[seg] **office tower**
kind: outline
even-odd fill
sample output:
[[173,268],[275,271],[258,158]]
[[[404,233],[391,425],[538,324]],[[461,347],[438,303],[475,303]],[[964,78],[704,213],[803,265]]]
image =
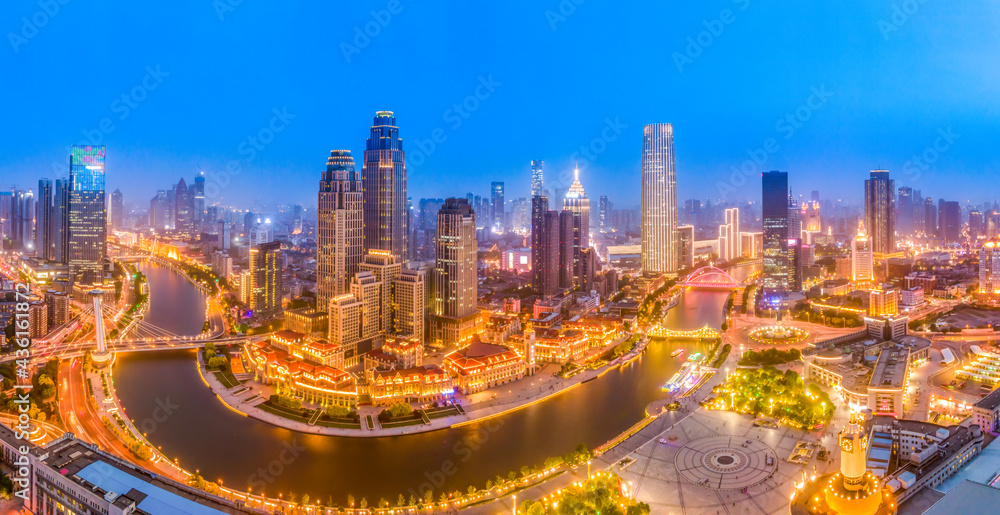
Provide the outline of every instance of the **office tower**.
[[874,280],[874,265],[873,246],[869,236],[866,232],[863,220],[859,225],[858,233],[852,244],[852,281],[858,283],[865,283]]
[[984,219],[982,212],[974,209],[969,212],[969,237],[974,243],[983,235]]
[[204,172],[200,172],[195,178],[192,186],[193,218],[194,230],[199,233],[206,228],[211,223],[215,221],[214,219],[206,219],[205,212],[205,177]]
[[889,178],[889,172],[885,170],[872,170],[870,174],[870,178],[865,181],[865,223],[870,236],[873,252],[877,255],[883,256],[896,252],[895,237],[895,181]]
[[795,292],[800,291],[802,287],[802,268],[804,265],[804,261],[802,253],[803,247],[800,238],[789,238],[787,243],[788,261],[788,291]]
[[398,277],[392,281],[392,327],[395,334],[405,338],[414,338],[422,342],[424,338],[425,294],[425,274],[423,270],[402,269]]
[[217,222],[218,238],[218,247],[224,251],[228,252],[230,248],[232,239],[231,226],[231,222],[227,220],[221,220]]
[[576,237],[575,236],[576,220],[573,212],[565,209],[559,213],[559,262],[558,266],[559,274],[559,287],[565,289],[573,289],[576,275],[575,260]]
[[273,224],[270,218],[262,218],[258,217],[252,226],[248,235],[248,243],[251,247],[266,243],[273,241]]
[[385,334],[392,332],[392,283],[400,275],[402,268],[399,258],[386,251],[375,249],[369,250],[358,267],[359,271],[368,272],[380,283],[379,290],[378,315],[381,320],[378,331]]
[[40,179],[38,185],[38,197],[36,203],[36,225],[34,246],[35,256],[42,260],[51,260],[53,247],[51,243],[52,231],[51,227],[52,221],[53,185],[52,181],[48,179]]
[[23,190],[15,189],[13,192],[13,220],[12,225],[13,235],[12,239],[21,243],[23,247],[30,250],[34,245],[34,230],[35,210],[34,193],[30,190]]
[[[543,213],[542,236],[542,262],[541,285],[539,293],[545,296],[555,295],[563,283],[566,274],[560,268],[562,262],[563,248],[561,236],[561,217],[558,211],[550,210]],[[571,272],[569,280],[571,283]]]
[[763,234],[763,274],[764,292],[768,295],[787,291],[789,284],[789,268],[788,243],[789,236],[788,179],[788,172],[770,171],[762,174],[762,212]]
[[405,164],[405,155],[395,118],[391,111],[378,111],[375,116],[366,145],[362,173],[364,250],[379,249],[389,251],[405,260],[407,255],[408,217],[407,208],[407,180]]
[[696,225],[703,223],[701,211],[701,201],[698,199],[690,199],[685,201],[684,208],[684,222],[690,225]]
[[106,256],[106,211],[105,188],[105,164],[106,150],[104,146],[81,146],[75,145],[71,147],[70,166],[68,224],[68,259],[70,278],[74,283],[93,284],[102,282],[104,275],[103,263]]
[[448,198],[438,213],[436,258],[434,276],[435,281],[432,332],[435,340],[446,345],[456,344],[470,338],[475,330],[477,313],[477,247],[475,213],[465,199]]
[[546,276],[555,273],[554,269],[545,267],[544,255],[545,219],[548,209],[548,197],[535,194],[532,198],[531,219],[532,278],[532,284],[535,292],[542,295],[554,295],[554,280],[548,283],[552,290],[546,291]]
[[960,240],[961,232],[961,207],[957,201],[939,201],[939,230],[940,236],[945,243],[955,243]]
[[174,229],[181,237],[190,238],[194,233],[193,195],[182,177],[175,187],[174,202]]
[[282,286],[281,282],[282,268],[281,246],[279,242],[266,242],[250,247],[249,255],[250,288],[249,305],[254,314],[274,314],[279,311],[282,305]]
[[925,199],[924,206],[924,233],[928,236],[937,236],[938,232],[937,225],[937,210],[932,199],[929,197]]
[[534,197],[543,195],[543,161],[539,160],[531,160],[531,196]]
[[804,202],[801,207],[800,216],[803,231],[813,233],[818,233],[822,231],[822,225],[820,213],[820,205],[818,201],[813,201],[809,202]]
[[741,244],[740,233],[739,212],[739,208],[727,208],[724,213],[724,224],[719,227],[719,259],[726,261],[732,260],[741,256]]
[[243,218],[243,232],[248,238],[250,234],[256,219],[251,211],[248,211]]
[[512,209],[513,213],[512,222],[512,229],[516,232],[523,234],[529,230],[531,223],[531,205],[528,199],[522,197],[512,201]]
[[167,218],[169,213],[167,194],[166,190],[158,190],[156,196],[150,201],[149,218],[149,226],[158,232],[171,228]]
[[797,204],[793,196],[789,194],[788,205],[789,212],[788,215],[788,239],[802,239],[802,226],[801,213]]
[[50,229],[51,250],[52,260],[62,264],[68,264],[69,260],[68,254],[69,204],[69,181],[65,179],[56,179],[53,198],[52,213]]
[[572,233],[573,249],[572,253],[573,259],[573,287],[584,288],[583,274],[585,261],[583,257],[583,250],[590,247],[589,231],[590,216],[589,200],[579,178],[579,170],[574,169],[574,180],[563,202],[563,210],[571,212],[573,222]]
[[292,205],[292,233],[296,235],[301,234],[303,229],[302,210],[302,206],[298,204]]
[[358,271],[358,265],[362,259],[364,240],[364,202],[361,179],[349,150],[332,150],[319,184],[317,222],[317,311],[326,311],[330,298],[349,292],[351,280]]
[[341,346],[344,350],[344,358],[351,358],[357,355],[357,346],[361,331],[360,321],[362,308],[362,302],[352,294],[347,293],[332,297],[328,305],[328,340],[333,344]]
[[[351,283],[351,294],[361,302],[360,325],[360,339],[365,340],[382,334],[383,320],[381,311],[382,297],[382,284],[371,272],[358,270]],[[370,349],[366,348],[358,350],[362,353]]]
[[1000,293],[1000,245],[994,242],[988,242],[980,249],[979,256],[979,293],[994,295]]
[[176,228],[176,189],[177,185],[176,184],[166,191],[166,214],[165,229],[171,231]]
[[114,230],[119,230],[123,228],[124,212],[124,207],[123,196],[119,189],[117,189],[111,194],[110,203],[110,218],[111,228]]
[[491,213],[492,225],[496,232],[503,232],[505,228],[504,225],[505,212],[504,195],[504,182],[491,182]]
[[611,230],[611,211],[613,210],[613,206],[608,197],[609,196],[600,196],[599,213],[599,228],[601,233],[608,232]]
[[13,239],[13,232],[12,227],[14,207],[13,193],[10,191],[0,191],[0,223],[2,223],[2,238],[9,238]]
[[871,316],[882,316],[893,317],[899,313],[899,300],[900,292],[890,284],[879,284],[869,293],[869,305],[868,314]]
[[914,221],[915,213],[914,201],[912,188],[908,187],[900,187],[898,190],[898,208],[897,225],[896,229],[900,234],[907,235],[913,234],[915,225]]
[[818,190],[812,190],[811,195],[811,202],[819,203],[820,199],[820,195]]
[[673,137],[671,124],[653,124],[644,126],[641,180],[641,261],[643,271],[652,273],[677,272],[679,253],[677,247],[677,203]]
[[694,264],[694,225],[678,226],[679,254],[679,267],[682,269],[693,268]]

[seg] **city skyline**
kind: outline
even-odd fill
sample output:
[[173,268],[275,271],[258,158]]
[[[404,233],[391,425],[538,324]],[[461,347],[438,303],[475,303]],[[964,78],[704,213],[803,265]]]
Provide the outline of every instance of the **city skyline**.
[[[978,86],[994,71],[973,65],[989,45],[980,43],[1000,14],[997,7],[922,5],[902,26],[893,25],[892,4],[879,2],[855,6],[851,18],[830,6],[799,6],[783,15],[760,12],[737,1],[717,6],[688,6],[669,10],[667,39],[657,42],[658,72],[638,72],[631,59],[615,65],[611,73],[582,78],[569,69],[645,42],[643,30],[620,40],[603,38],[587,43],[588,29],[602,21],[660,19],[629,8],[583,5],[563,21],[523,7],[494,14],[496,22],[462,7],[461,12],[491,28],[505,26],[505,16],[524,15],[531,40],[567,57],[567,62],[546,67],[534,57],[514,64],[501,56],[525,48],[512,38],[486,38],[463,27],[449,27],[470,42],[465,49],[451,38],[416,43],[403,70],[427,72],[418,94],[379,84],[369,89],[346,84],[328,92],[357,99],[345,105],[328,99],[296,73],[283,80],[260,75],[280,52],[309,43],[326,52],[332,62],[330,73],[371,76],[399,41],[413,41],[414,31],[440,23],[441,7],[405,8],[371,42],[345,57],[341,45],[354,46],[355,28],[363,28],[383,6],[343,6],[339,16],[322,16],[297,8],[242,5],[229,14],[184,5],[154,26],[131,12],[74,12],[80,23],[107,24],[96,15],[117,20],[113,29],[84,34],[87,46],[112,46],[125,39],[138,43],[116,55],[108,80],[60,97],[45,82],[55,71],[30,65],[66,48],[70,43],[56,27],[67,22],[60,16],[25,44],[13,45],[0,57],[16,74],[39,77],[42,88],[5,83],[3,93],[30,100],[14,106],[13,117],[24,120],[25,129],[0,142],[8,161],[0,165],[0,182],[28,187],[43,177],[57,177],[52,164],[62,162],[68,145],[83,142],[109,146],[108,190],[121,189],[127,201],[151,195],[147,177],[206,173],[206,203],[247,204],[279,186],[291,185],[289,202],[309,205],[315,162],[334,148],[350,149],[360,157],[365,124],[375,110],[386,109],[396,112],[410,163],[409,192],[412,198],[437,197],[434,177],[448,176],[457,196],[466,191],[486,191],[491,181],[505,181],[509,197],[528,196],[530,160],[546,160],[548,178],[568,187],[576,159],[594,194],[606,194],[622,207],[639,205],[639,196],[610,177],[639,177],[642,125],[670,121],[678,131],[678,192],[681,198],[719,198],[721,181],[729,198],[757,199],[756,181],[730,177],[772,137],[780,147],[760,166],[751,161],[752,175],[774,168],[792,172],[797,191],[826,190],[825,196],[857,201],[856,189],[828,182],[830,176],[861,177],[880,167],[894,173],[898,184],[940,191],[941,196],[979,202],[974,193],[957,191],[949,177],[985,179],[996,175],[1000,162],[983,150],[996,135],[989,116],[998,110],[995,98]],[[192,59],[159,39],[182,19],[202,28],[208,55],[225,55],[234,51],[226,39],[250,32],[269,19],[290,19],[303,26],[325,17],[335,20],[324,43],[280,29],[277,48],[250,62],[248,55],[220,63],[213,59]],[[790,20],[813,32],[815,42],[795,50],[777,40],[741,51],[740,44]],[[530,119],[540,103],[564,113],[519,138],[503,118],[507,112]],[[709,88],[701,101],[678,103],[671,100],[692,95],[758,59],[760,63],[736,90]],[[223,81],[234,93],[209,104],[201,84],[228,71],[254,86]],[[432,66],[437,49],[484,54],[477,64],[463,63],[448,71]],[[708,46],[698,45],[698,36],[729,7],[736,17]],[[581,91],[612,91],[635,87],[643,102],[605,96],[595,99]],[[915,69],[892,58],[937,47]],[[941,40],[944,28],[968,19],[962,41]],[[557,86],[556,76],[574,76],[581,89]],[[531,71],[541,71],[540,89],[525,90]],[[800,65],[803,52],[817,53],[822,61],[810,66]],[[877,70],[887,88],[870,88],[866,80]],[[467,162],[483,162],[480,174],[466,174]],[[649,84],[668,83],[666,94],[652,94]],[[968,88],[978,94],[945,98],[948,92]],[[475,109],[460,116],[454,108],[467,100]],[[598,108],[585,114],[572,108],[584,101]],[[905,115],[904,107],[926,111],[917,120]],[[423,92],[431,80],[447,86]],[[12,19],[32,15],[31,5]],[[42,128],[35,119],[59,121]],[[36,116],[20,116],[28,105]],[[860,27],[844,32],[847,22]],[[327,122],[335,112],[335,128]]]

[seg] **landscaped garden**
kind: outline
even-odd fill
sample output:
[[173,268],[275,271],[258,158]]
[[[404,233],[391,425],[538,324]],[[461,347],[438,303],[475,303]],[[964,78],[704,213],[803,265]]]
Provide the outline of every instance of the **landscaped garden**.
[[836,407],[827,394],[814,384],[810,384],[807,388],[803,388],[803,382],[796,372],[789,370],[783,373],[769,366],[761,369],[751,370],[741,369],[729,375],[724,383],[714,388],[717,396],[710,406],[715,409],[731,410],[736,412],[770,416],[790,425],[808,430],[828,421],[832,418]]
[[798,349],[781,350],[772,348],[761,351],[756,351],[750,350],[745,352],[737,364],[743,366],[772,366],[800,360],[801,354]]
[[650,506],[634,500],[619,476],[613,473],[601,472],[584,481],[575,483],[553,495],[539,501],[526,500],[521,503],[517,512],[528,515],[567,514],[589,513],[615,515],[644,515],[650,513]]

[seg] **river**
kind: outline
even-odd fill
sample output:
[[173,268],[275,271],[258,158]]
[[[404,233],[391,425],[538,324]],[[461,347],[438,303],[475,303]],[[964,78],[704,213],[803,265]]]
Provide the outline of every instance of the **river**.
[[[314,500],[345,502],[349,493],[374,505],[382,496],[394,503],[398,494],[417,495],[429,486],[436,492],[463,490],[471,484],[482,488],[487,480],[529,464],[538,466],[546,457],[568,453],[582,442],[592,448],[607,441],[640,420],[648,403],[662,397],[660,386],[678,370],[683,357],[672,358],[669,354],[681,344],[653,344],[638,361],[554,398],[482,423],[415,435],[381,438],[354,438],[307,435],[279,428],[227,410],[198,377],[193,351],[170,351],[118,355],[115,374],[119,397],[128,415],[138,421],[150,418],[157,406],[170,406],[170,414],[161,422],[147,421],[148,440],[189,470],[198,470],[207,480],[222,480],[225,486],[276,496],[280,493],[307,494]],[[198,334],[205,319],[205,297],[178,274],[154,265],[144,265],[152,297],[147,321],[180,334]],[[718,328],[723,320],[722,311],[728,292],[689,290],[667,316],[667,324],[674,329],[688,330],[710,325]]]

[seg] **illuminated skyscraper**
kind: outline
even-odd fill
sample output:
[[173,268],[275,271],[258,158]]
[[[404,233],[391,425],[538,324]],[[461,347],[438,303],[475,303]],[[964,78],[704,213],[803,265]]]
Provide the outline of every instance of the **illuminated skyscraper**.
[[317,223],[317,311],[327,311],[330,298],[349,292],[351,279],[358,270],[358,265],[361,261],[364,236],[363,226],[364,220],[362,184],[353,159],[349,150],[333,150],[328,160],[326,170],[322,175],[319,185]]
[[70,163],[68,221],[68,260],[70,276],[75,283],[92,284],[102,282],[104,274],[103,263],[106,256],[106,210],[105,187],[105,164],[106,150],[104,146],[82,146],[74,145],[71,149]]
[[584,270],[585,266],[584,255],[584,250],[590,246],[589,233],[590,212],[589,205],[589,200],[579,178],[579,169],[574,169],[574,180],[563,202],[563,209],[570,212],[573,220],[572,235],[573,251],[572,249],[573,286],[588,292],[590,285],[586,284]]
[[852,281],[858,283],[865,283],[874,280],[874,260],[872,243],[865,229],[863,221],[859,225],[858,234],[852,244]]
[[265,313],[273,313],[280,310],[282,306],[282,286],[281,281],[282,265],[281,247],[279,242],[268,242],[250,247],[249,256],[250,289],[249,296],[250,309],[256,314]]
[[671,124],[652,124],[644,126],[643,149],[641,179],[641,259],[643,271],[654,273],[673,272],[677,271],[679,258],[677,230],[677,202],[673,136]]
[[505,211],[504,186],[504,182],[491,182],[491,211],[492,225],[497,232],[504,232],[505,226]]
[[543,161],[539,160],[533,160],[531,163],[531,197],[543,195]]
[[50,233],[51,259],[59,263],[68,264],[68,228],[69,206],[69,181],[64,178],[55,180],[51,218]]
[[402,268],[399,258],[386,251],[376,250],[370,250],[358,267],[360,271],[370,272],[380,284],[378,308],[380,320],[379,331],[384,334],[392,333],[392,284],[400,275]]
[[457,344],[468,339],[474,332],[478,316],[477,303],[477,246],[475,214],[466,199],[448,198],[438,213],[436,259],[434,275],[434,300],[431,332],[434,340],[447,345]]
[[194,220],[194,207],[193,194],[182,177],[175,188],[174,201],[174,227],[177,232],[182,237],[188,238],[193,237],[195,229]]
[[987,242],[979,252],[979,292],[993,295],[1000,294],[1000,245],[994,242]]
[[734,259],[741,256],[741,252],[740,248],[741,244],[739,220],[739,208],[727,208],[724,213],[725,219],[725,223],[719,227],[719,258],[726,261]]
[[206,229],[206,223],[212,223],[216,220],[206,220],[205,213],[205,179],[204,172],[200,172],[195,178],[191,188],[192,194],[193,222],[195,231],[199,232]]
[[38,196],[36,204],[35,255],[37,258],[52,260],[51,232],[52,216],[53,184],[51,180],[47,179],[39,179]]
[[893,254],[896,250],[895,239],[895,181],[889,178],[889,172],[885,170],[874,170],[870,172],[870,179],[865,181],[865,223],[871,239],[873,252],[877,255]]
[[379,249],[388,251],[402,259],[407,259],[408,214],[407,209],[407,178],[405,164],[405,155],[395,118],[391,111],[378,111],[376,115],[367,140],[361,179],[363,184],[364,236],[364,250]]
[[765,295],[788,291],[791,272],[788,248],[789,228],[788,173],[779,171],[770,171],[762,174],[762,209],[763,231],[763,277]]
[[116,189],[111,195],[110,203],[109,207],[110,211],[110,222],[112,230],[118,230],[123,228],[124,216],[124,205],[123,196],[119,189]]
[[599,229],[601,233],[612,231],[611,222],[611,213],[613,210],[613,205],[607,196],[601,196],[599,202]]

